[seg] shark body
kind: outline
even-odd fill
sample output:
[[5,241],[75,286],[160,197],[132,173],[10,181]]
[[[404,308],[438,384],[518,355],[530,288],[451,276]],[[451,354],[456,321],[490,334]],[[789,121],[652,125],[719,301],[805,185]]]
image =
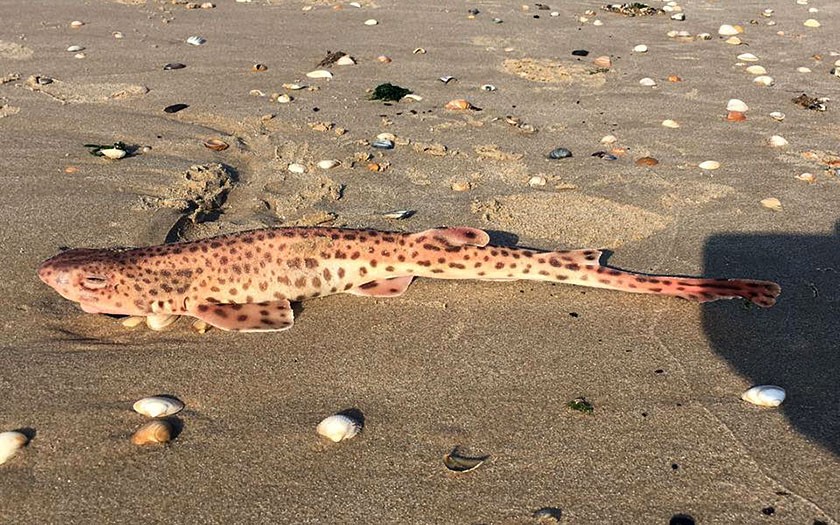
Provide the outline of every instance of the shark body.
[[130,249],[72,249],[45,260],[37,270],[40,278],[64,297],[79,304],[85,312],[145,317],[149,327],[162,328],[181,316],[189,316],[226,331],[283,331],[293,326],[292,302],[339,293],[378,297],[401,296],[415,277],[496,281],[531,280],[564,283],[629,292],[665,295],[701,302],[742,297],[762,307],[772,307],[781,288],[769,281],[730,279],[705,279],[637,274],[600,265],[600,250],[537,251],[532,249],[488,246],[490,236],[481,229],[459,227],[433,229],[413,234],[330,228],[279,228],[249,231],[189,242]]

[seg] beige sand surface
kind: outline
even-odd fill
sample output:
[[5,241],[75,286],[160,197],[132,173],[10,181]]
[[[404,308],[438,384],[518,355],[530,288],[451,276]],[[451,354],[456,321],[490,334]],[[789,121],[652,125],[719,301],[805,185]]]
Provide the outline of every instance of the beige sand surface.
[[[840,177],[826,166],[840,150],[837,102],[821,113],[791,103],[800,93],[837,98],[840,80],[829,72],[839,57],[840,5],[830,0],[741,2],[684,0],[684,23],[666,15],[631,18],[600,11],[598,1],[551,1],[549,11],[516,2],[383,1],[365,2],[217,0],[215,9],[190,9],[164,1],[35,2],[0,1],[0,310],[0,430],[29,429],[32,443],[0,468],[0,521],[8,523],[537,523],[531,513],[546,506],[562,509],[562,523],[667,523],[674,514],[689,514],[699,523],[836,523],[840,516],[840,242]],[[304,302],[293,330],[280,334],[193,333],[184,321],[163,332],[124,329],[115,319],[85,314],[37,281],[35,267],[62,247],[132,246],[284,224],[313,224],[333,218],[326,224],[411,231],[442,225],[469,225],[490,230],[495,243],[616,249],[610,264],[643,272],[774,279],[784,287],[780,304],[767,312],[732,301],[701,306],[671,299],[545,284],[419,281],[402,297],[385,300],[340,296]],[[129,409],[134,400],[162,392],[184,400],[183,432],[167,447],[136,448],[127,438],[144,420]],[[367,424],[359,438],[337,445],[321,443],[313,431],[320,418],[348,407],[363,411]],[[741,391],[761,383],[781,384],[790,396],[780,409],[760,409],[740,401]],[[440,458],[456,445],[492,458],[477,470],[460,476],[447,472]],[[383,82],[406,86],[424,99],[387,104],[368,100],[366,91]],[[352,54],[358,65],[334,67],[331,81],[305,78],[330,50]],[[90,156],[82,144],[117,141],[139,149],[118,162]],[[748,51],[758,56],[777,85],[756,87],[735,56]],[[248,92],[280,93],[290,81],[310,85],[285,106]],[[750,104],[747,122],[725,122],[726,100],[737,97]],[[722,23],[743,25],[742,46],[727,45],[716,33]],[[384,131],[398,136],[396,149],[383,152],[365,144]],[[569,410],[565,404],[582,395],[595,405],[592,416]],[[670,29],[715,35],[709,41],[669,38]],[[482,111],[450,112],[443,105],[463,97]],[[417,210],[409,220],[385,219],[380,213],[397,209]],[[358,158],[367,152],[387,170],[372,173]],[[201,143],[217,136],[232,146],[215,153]],[[549,161],[545,153],[562,145],[575,156]],[[199,182],[185,176],[203,165],[216,174]],[[775,213],[758,204],[765,197],[779,198],[784,210]],[[612,69],[596,72],[592,58],[611,55]],[[327,172],[314,167],[320,159],[339,159],[342,165]],[[634,159],[648,155],[661,161],[653,168],[635,166]],[[189,219],[200,206],[213,218],[197,225]],[[589,155],[621,147],[616,162]],[[791,142],[779,150],[766,145],[775,133]],[[723,164],[711,173],[695,168],[704,159]],[[292,161],[308,166],[303,176],[285,170]],[[184,43],[193,34],[208,39],[200,48]],[[190,107],[170,115],[162,109],[178,102]],[[817,176],[813,185],[794,178],[805,171]],[[619,138],[612,147],[598,144],[607,133]],[[452,182],[469,182],[469,192],[452,191]],[[638,85],[643,76],[657,80],[654,89]],[[187,64],[183,70],[163,71],[171,61]],[[820,19],[820,29],[802,26],[806,18]],[[679,121],[677,130],[660,126],[664,118]],[[768,117],[771,110],[787,114],[782,123]],[[528,186],[533,176],[545,177],[545,186]],[[83,45],[84,59],[65,49]],[[651,49],[645,54],[631,52],[641,42]],[[536,127],[532,134],[507,121]],[[55,79],[43,86],[33,76]]]

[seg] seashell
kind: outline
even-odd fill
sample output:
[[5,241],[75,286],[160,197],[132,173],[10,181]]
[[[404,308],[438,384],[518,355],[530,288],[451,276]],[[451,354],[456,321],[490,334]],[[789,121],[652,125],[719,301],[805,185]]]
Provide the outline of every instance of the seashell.
[[591,154],[591,156],[599,158],[610,161],[614,161],[619,159],[617,156],[612,154],[605,151],[597,151]]
[[766,17],[770,17],[774,14],[774,10],[769,8],[762,10],[762,16]]
[[745,121],[746,117],[745,113],[737,111],[729,111],[725,120],[734,122]]
[[74,55],[74,58],[81,59],[87,58],[85,53],[78,53]]
[[796,179],[810,183],[814,183],[816,179],[814,175],[806,172],[795,176]]
[[738,99],[730,99],[728,102],[726,107],[727,111],[734,111],[744,113],[750,109],[742,100]]
[[[175,315],[159,314],[146,316],[145,321],[148,328],[155,331],[160,331],[177,321],[179,316]],[[153,307],[153,312],[156,310]]]
[[328,159],[326,160],[322,160],[317,163],[318,168],[326,170],[333,168],[341,164],[338,160],[332,159]]
[[700,40],[710,40],[712,39],[712,35],[709,33],[701,33],[697,35],[697,39]]
[[656,86],[656,82],[652,79],[647,77],[642,79],[639,82],[640,85],[646,87],[651,87]]
[[636,160],[635,163],[637,166],[651,167],[655,166],[659,164],[658,160],[652,157],[646,156],[647,157],[642,157]]
[[744,62],[754,62],[759,61],[759,58],[755,55],[751,53],[743,53],[739,55],[738,54],[737,59]]
[[191,325],[191,329],[199,334],[203,334],[207,332],[211,327],[208,323],[200,319],[196,319]]
[[679,128],[680,124],[679,123],[675,121],[670,119],[667,119],[663,121],[661,125],[668,128]]
[[720,163],[716,161],[709,160],[707,161],[702,162],[697,166],[704,170],[715,170],[719,168],[720,168]]
[[216,151],[223,151],[229,148],[229,144],[225,142],[220,139],[215,138],[211,138],[204,141],[203,143],[205,147],[211,150]]
[[767,87],[775,85],[775,81],[771,76],[761,75],[763,76],[758,76],[753,79],[753,83],[758,85],[767,86]]
[[682,78],[676,75],[670,75],[667,77],[667,81],[672,83],[681,82],[682,80]]
[[164,71],[165,70],[175,70],[182,69],[186,67],[184,64],[178,63],[168,63],[163,66]]
[[743,32],[743,28],[739,26],[724,24],[719,27],[718,34],[722,36],[733,36],[739,34]]
[[112,36],[116,39],[122,39],[124,38],[124,34],[122,32],[118,31],[114,31],[112,34]]
[[300,90],[305,88],[306,86],[302,84],[296,83],[286,83],[282,84],[283,88],[291,90]]
[[200,3],[200,8],[203,9],[211,9],[217,7],[211,2],[205,2],[201,4]]
[[785,118],[785,114],[781,112],[777,111],[773,111],[768,115],[775,120],[779,121],[783,121]]
[[189,107],[189,105],[188,104],[178,103],[180,104],[175,104],[165,107],[163,111],[167,113],[176,113],[185,109]]
[[593,64],[599,68],[610,68],[612,64],[610,56],[599,56],[593,60]]
[[412,216],[417,212],[414,210],[395,210],[393,211],[386,212],[381,215],[385,218],[397,220],[405,219]]
[[480,85],[480,89],[484,91],[493,92],[491,91],[496,91],[497,88],[494,85],[490,84],[485,84],[481,86]]
[[670,38],[674,38],[677,36],[678,32],[679,31],[673,30],[669,31],[665,34]]
[[569,158],[573,156],[571,151],[565,148],[559,147],[549,152],[547,156],[550,159],[556,160],[559,159]]
[[545,177],[541,176],[533,176],[528,180],[528,185],[532,187],[542,187],[546,185],[547,181]]
[[593,22],[593,26],[603,26],[603,22],[600,20],[596,20]]
[[408,94],[401,98],[403,99],[400,100],[408,100],[418,102],[423,100],[424,99],[420,96],[415,94]]
[[255,72],[263,72],[268,70],[268,68],[266,65],[259,63],[252,65],[252,71]]
[[757,65],[754,65],[747,67],[745,71],[750,74],[755,75],[764,75],[768,72],[767,71],[763,66]]
[[146,317],[144,316],[130,316],[122,319],[121,323],[124,327],[131,328],[135,328],[141,324],[145,323]]
[[684,21],[685,19],[685,14],[681,12],[680,13],[676,13],[670,16],[671,19],[677,21]]
[[287,168],[289,172],[297,174],[301,174],[305,173],[306,169],[302,164],[296,163],[290,163]]
[[411,52],[414,54],[426,54],[426,50],[424,48],[420,47],[416,48]]
[[128,153],[124,150],[116,148],[107,148],[105,149],[101,149],[97,152],[107,158],[113,160],[123,159],[126,155]]
[[383,55],[381,55],[377,57],[376,60],[381,63],[389,63],[393,60],[387,56]]
[[803,24],[804,26],[812,28],[817,28],[821,26],[820,22],[814,19],[807,19]]
[[490,457],[490,455],[469,457],[461,454],[457,447],[448,454],[444,456],[443,461],[447,469],[454,472],[463,473],[471,471],[479,467]]
[[336,414],[326,418],[320,422],[316,428],[316,432],[320,435],[334,442],[338,442],[352,438],[358,434],[362,427],[359,421],[354,418],[341,414]]
[[141,399],[132,404],[134,411],[142,415],[153,418],[170,416],[180,412],[184,407],[184,403],[174,397],[168,396],[154,396]]
[[191,45],[198,46],[205,44],[207,41],[206,39],[200,36],[190,36],[186,41],[186,43]]
[[458,80],[453,76],[443,76],[437,79],[445,84],[449,84],[448,83],[453,80]]
[[475,108],[471,103],[464,99],[455,99],[448,102],[444,107],[444,109],[449,110],[467,110]]
[[369,26],[373,26],[378,25],[378,21],[375,19],[369,19],[364,22],[364,25]]
[[8,431],[0,433],[0,465],[3,464],[16,454],[18,450],[27,444],[28,440],[26,435],[17,431]]
[[276,101],[277,102],[282,104],[286,104],[291,102],[294,98],[289,95],[284,93],[277,96]]
[[139,428],[131,437],[131,442],[135,445],[141,446],[151,444],[160,444],[167,443],[172,440],[174,430],[172,424],[166,420],[154,420],[148,422]]
[[376,138],[379,140],[386,140],[395,141],[396,137],[393,133],[389,133],[386,132],[378,134]]
[[393,149],[395,144],[393,140],[376,140],[371,143],[371,146],[378,149]]
[[249,91],[249,95],[253,96],[257,96],[261,97],[265,96],[265,93],[260,90],[256,89],[253,89]]
[[780,201],[776,198],[767,198],[760,201],[761,205],[765,207],[774,211],[782,211],[782,206]]
[[769,144],[773,147],[782,147],[786,146],[790,143],[780,135],[772,135],[769,140]]
[[562,517],[562,511],[560,508],[552,507],[544,507],[533,512],[532,516],[539,524],[543,525],[559,523]]
[[636,45],[633,49],[634,52],[639,53],[646,53],[648,50],[648,46],[647,46],[643,44],[638,44],[640,45]]
[[333,77],[332,73],[326,70],[314,70],[306,73],[307,78],[320,79],[330,79]]
[[456,192],[465,192],[470,190],[472,186],[470,182],[461,180],[462,181],[456,181],[451,184],[451,189]]
[[85,25],[85,23],[81,21],[75,20],[70,23],[70,27],[76,29],[80,28]]
[[69,52],[73,52],[74,53],[82,51],[85,49],[83,46],[77,45],[72,45],[67,48],[68,53]]
[[348,55],[343,55],[335,62],[336,64],[341,66],[354,65],[357,63],[356,62],[353,58]]
[[605,135],[600,141],[600,143],[605,145],[612,144],[616,142],[617,142],[617,138],[613,135]]
[[741,399],[759,406],[774,407],[779,406],[784,400],[786,396],[785,390],[779,386],[771,385],[760,385],[750,388],[741,395]]
[[733,36],[728,38],[724,42],[731,45],[740,45],[743,43],[741,39],[737,36]]

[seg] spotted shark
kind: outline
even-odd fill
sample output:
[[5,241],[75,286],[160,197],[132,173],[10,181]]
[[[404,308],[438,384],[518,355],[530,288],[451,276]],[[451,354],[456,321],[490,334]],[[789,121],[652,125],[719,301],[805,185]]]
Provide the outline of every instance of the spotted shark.
[[529,280],[562,283],[636,293],[672,296],[700,303],[722,299],[743,298],[761,307],[773,306],[781,288],[774,282],[739,279],[712,279],[640,274],[599,265],[603,253],[597,249],[542,251],[524,248],[490,246],[487,232],[466,226],[405,233],[329,228],[280,228],[255,230],[194,241],[137,248],[91,249],[69,249],[43,262],[37,271],[41,280],[87,313],[122,315],[143,318],[150,327],[160,329],[181,316],[196,317],[198,323],[228,331],[254,332],[281,331],[293,327],[292,302],[340,293],[372,297],[394,297],[403,294],[415,278],[466,279],[489,281]]

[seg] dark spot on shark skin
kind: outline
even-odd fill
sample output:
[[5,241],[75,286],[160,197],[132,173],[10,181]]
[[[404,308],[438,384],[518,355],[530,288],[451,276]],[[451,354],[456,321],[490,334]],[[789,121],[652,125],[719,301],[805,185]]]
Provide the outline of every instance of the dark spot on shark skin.
[[227,312],[224,309],[220,308],[216,308],[213,313],[219,317],[223,318],[227,318],[228,316]]

